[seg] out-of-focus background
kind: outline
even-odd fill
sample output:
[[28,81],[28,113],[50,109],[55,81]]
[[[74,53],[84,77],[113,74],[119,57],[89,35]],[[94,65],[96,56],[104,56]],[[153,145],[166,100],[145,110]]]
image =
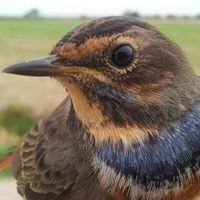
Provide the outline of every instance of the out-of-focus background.
[[[166,1],[154,0],[143,0],[139,1],[135,0],[111,1],[103,0],[95,2],[91,0],[80,1],[76,0],[71,1],[59,0],[54,1],[44,0],[0,0],[0,70],[12,63],[36,57],[44,56],[48,54],[53,46],[59,38],[78,25],[100,16],[117,15],[123,15],[140,18],[154,25],[163,32],[170,38],[178,43],[184,50],[196,73],[200,73],[200,0],[170,0]],[[25,77],[0,73],[0,158],[13,150],[19,142],[24,133],[28,131],[37,120],[48,115],[62,100],[67,94],[55,80],[48,78]],[[15,184],[10,167],[0,171],[0,200],[22,199],[16,194]]]

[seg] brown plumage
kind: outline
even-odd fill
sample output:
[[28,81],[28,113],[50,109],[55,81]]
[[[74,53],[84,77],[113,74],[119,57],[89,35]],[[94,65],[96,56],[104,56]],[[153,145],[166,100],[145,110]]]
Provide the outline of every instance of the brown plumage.
[[17,64],[6,68],[4,72],[34,76],[51,76],[60,82],[67,91],[69,95],[48,118],[41,121],[25,136],[14,157],[13,166],[19,193],[27,200],[126,200],[176,200],[180,199],[185,200],[193,198],[199,193],[200,141],[200,90],[199,77],[195,75],[180,48],[151,25],[133,18],[123,17],[109,17],[98,19],[76,28],[61,39],[54,47],[49,57]]

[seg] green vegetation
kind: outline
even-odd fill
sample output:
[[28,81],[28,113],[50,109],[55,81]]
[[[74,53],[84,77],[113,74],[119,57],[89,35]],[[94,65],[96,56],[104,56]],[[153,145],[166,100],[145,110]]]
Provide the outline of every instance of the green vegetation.
[[9,168],[5,169],[2,171],[0,171],[0,179],[8,178],[12,176],[12,171],[10,166]]
[[0,66],[2,67],[10,63],[15,62],[18,60],[22,60],[27,58],[31,58],[35,56],[39,56],[46,55],[50,50],[55,43],[67,32],[79,24],[84,22],[81,20],[44,20],[46,19],[38,20],[27,20],[0,20],[0,56]]
[[[8,154],[16,149],[16,147],[1,147],[0,150],[0,161],[1,159],[2,158]],[[7,168],[1,171],[0,169],[0,179],[10,177],[12,175],[12,171],[10,166],[9,168]]]
[[16,147],[14,146],[12,147],[8,147],[0,148],[0,160],[1,158],[2,157],[6,155],[14,150],[15,150]]
[[[37,121],[35,116],[29,110],[19,106],[8,106],[7,108],[2,110],[0,113],[0,128],[2,128],[6,133],[8,138],[13,138],[12,140],[8,139],[7,140],[6,142],[0,141],[0,160],[9,153],[14,151],[18,142],[17,138],[14,134],[21,136],[25,134],[36,122]],[[9,177],[12,173],[10,168],[8,168],[1,171],[0,169],[0,179]],[[2,134],[0,129],[0,139]]]
[[22,135],[28,131],[36,122],[36,117],[34,117],[30,111],[20,107],[12,106],[8,106],[7,108],[1,111],[0,116],[0,126],[4,128],[7,132],[15,133],[19,135]]

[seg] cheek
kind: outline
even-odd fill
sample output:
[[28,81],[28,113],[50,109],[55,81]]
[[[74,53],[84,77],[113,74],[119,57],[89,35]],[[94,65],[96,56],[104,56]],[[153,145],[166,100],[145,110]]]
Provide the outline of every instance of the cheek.
[[115,85],[120,85],[121,81],[123,82],[125,80],[129,77],[129,73],[128,73],[127,69],[122,69],[118,70],[113,67],[110,67],[108,64],[107,66],[103,68],[104,72],[106,77],[112,81],[112,83],[117,84]]
[[145,87],[153,85],[160,85],[160,87],[167,86],[171,85],[172,82],[173,84],[174,76],[173,72],[148,66],[149,67],[144,66],[140,66],[132,71],[121,75],[115,76],[115,80],[119,80],[119,84],[122,85],[124,85],[124,87],[134,87],[134,85],[139,86]]

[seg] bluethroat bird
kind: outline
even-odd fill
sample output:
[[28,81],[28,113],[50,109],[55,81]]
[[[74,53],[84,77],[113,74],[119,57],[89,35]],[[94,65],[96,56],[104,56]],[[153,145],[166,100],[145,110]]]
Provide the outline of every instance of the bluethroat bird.
[[30,76],[47,76],[55,78],[67,91],[65,99],[48,118],[42,120],[25,135],[13,158],[13,169],[17,182],[18,191],[26,200],[165,200],[188,200],[196,197],[200,191],[200,79],[193,71],[184,54],[177,44],[172,41],[153,26],[134,18],[126,17],[103,17],[79,26],[64,36],[53,48],[49,56],[12,65],[5,69],[4,72]]

